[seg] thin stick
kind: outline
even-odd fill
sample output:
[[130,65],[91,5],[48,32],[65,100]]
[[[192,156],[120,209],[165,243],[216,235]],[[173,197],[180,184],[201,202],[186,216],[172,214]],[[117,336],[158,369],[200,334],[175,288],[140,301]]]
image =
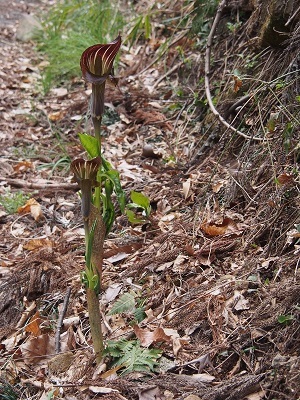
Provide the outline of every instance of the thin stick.
[[61,349],[60,335],[62,326],[63,326],[63,320],[67,310],[68,305],[71,292],[71,288],[70,285],[67,289],[67,291],[64,299],[62,311],[60,312],[57,324],[57,327],[55,335],[55,352],[56,354],[60,353]]
[[174,66],[169,70],[155,82],[152,88],[153,89],[155,89],[159,84],[161,82],[170,75],[183,65],[183,63],[182,61],[180,62]]
[[162,56],[175,44],[179,41],[184,38],[189,30],[187,29],[186,29],[166,47],[153,61],[141,71],[136,74],[136,76],[137,76],[143,73],[149,69],[158,61],[159,61]]
[[7,177],[0,177],[0,180],[14,187],[24,188],[29,189],[46,189],[57,190],[61,189],[66,190],[72,190],[76,191],[80,189],[78,184],[66,183],[61,183],[57,182],[53,183],[48,182],[42,183],[27,182],[27,181],[19,179],[5,178]]
[[285,24],[285,26],[288,26],[290,23],[295,17],[298,13],[299,11],[300,13],[300,5],[293,14]]
[[221,123],[234,132],[246,139],[260,141],[266,140],[265,138],[255,137],[247,135],[235,128],[226,121],[219,113],[216,109],[214,105],[211,97],[210,88],[210,81],[209,77],[210,73],[210,59],[211,49],[214,33],[215,35],[216,28],[220,20],[223,9],[226,3],[226,0],[222,0],[219,4],[213,24],[207,40],[206,52],[205,57],[205,91],[209,106],[213,114],[218,118]]

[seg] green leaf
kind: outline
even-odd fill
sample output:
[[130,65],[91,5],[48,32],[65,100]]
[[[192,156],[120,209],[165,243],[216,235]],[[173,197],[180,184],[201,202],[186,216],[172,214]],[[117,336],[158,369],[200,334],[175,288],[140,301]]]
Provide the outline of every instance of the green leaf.
[[145,34],[145,38],[148,39],[150,38],[151,32],[151,23],[149,14],[146,14],[144,17]]
[[122,213],[124,213],[126,202],[126,198],[125,193],[122,188],[121,185],[119,174],[119,172],[113,168],[111,164],[102,156],[101,155],[102,163],[102,171],[101,178],[106,178],[110,179],[114,186],[114,191],[116,194],[118,202],[119,205]]
[[132,210],[126,209],[126,214],[128,219],[130,223],[135,224],[140,224],[146,222],[146,220],[144,219],[137,218],[135,214]]
[[294,318],[294,316],[292,315],[279,315],[278,318],[278,322],[282,324],[287,324],[293,320]]
[[148,197],[143,194],[139,192],[132,191],[130,195],[132,202],[137,205],[137,206],[142,208],[145,210],[146,216],[149,216],[151,211],[150,200]]
[[91,158],[95,158],[95,157],[99,156],[99,152],[98,141],[95,137],[84,133],[79,133],[79,138],[82,145],[87,152]]
[[131,293],[124,293],[115,303],[112,308],[108,314],[109,315],[119,314],[130,310],[131,311],[135,309],[135,295]]
[[128,373],[134,371],[138,371],[145,372],[154,371],[157,364],[157,360],[162,354],[161,350],[155,349],[142,348],[138,340],[134,340],[128,341],[123,340],[116,342],[109,341],[105,352],[109,354],[115,358],[113,365],[115,366],[120,365],[124,368],[122,373]]
[[110,231],[112,226],[115,219],[115,211],[114,206],[111,199],[111,195],[113,190],[113,185],[111,181],[107,180],[105,183],[105,196],[102,195],[103,207],[103,218],[106,229],[106,233],[107,235]]
[[111,169],[110,170],[106,172],[107,173],[103,175],[110,179],[113,184],[115,193],[116,193],[117,199],[122,213],[124,213],[126,202],[125,192],[123,190],[121,186],[118,170]]
[[146,318],[146,314],[144,308],[145,307],[139,307],[134,310],[134,316],[137,322],[139,323],[145,319]]
[[105,159],[103,155],[101,155],[102,164],[104,171],[109,171],[113,169],[112,165]]
[[142,15],[138,17],[135,24],[129,33],[126,39],[130,41],[130,48],[133,45],[138,36],[138,32],[142,23],[143,19],[143,17]]

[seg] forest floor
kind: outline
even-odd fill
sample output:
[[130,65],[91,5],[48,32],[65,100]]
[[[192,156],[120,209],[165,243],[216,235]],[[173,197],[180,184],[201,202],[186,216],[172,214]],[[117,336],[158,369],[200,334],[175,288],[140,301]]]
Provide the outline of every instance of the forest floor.
[[[120,173],[122,184],[128,199],[132,190],[144,193],[151,201],[152,213],[143,224],[131,225],[125,216],[118,214],[114,227],[105,242],[104,267],[101,302],[105,340],[139,339],[142,348],[155,348],[161,351],[156,372],[132,372],[118,376],[106,357],[104,365],[96,367],[90,340],[85,294],[79,274],[84,268],[84,232],[80,212],[80,200],[69,169],[70,160],[84,156],[77,134],[91,128],[87,116],[90,91],[79,77],[65,86],[54,88],[45,96],[41,88],[41,75],[45,62],[32,43],[16,40],[16,28],[23,12],[34,12],[37,4],[45,6],[46,2],[11,2],[9,8],[0,0],[0,38],[2,51],[0,57],[0,195],[4,206],[0,206],[0,398],[7,399],[158,399],[220,400],[299,399],[300,362],[299,213],[299,100],[288,102],[299,86],[298,78],[277,86],[271,90],[261,90],[256,84],[272,79],[286,71],[293,59],[293,46],[289,47],[289,61],[284,50],[270,50],[260,53],[260,63],[250,72],[258,78],[249,82],[232,74],[247,61],[250,69],[249,38],[244,34],[220,31],[213,50],[214,58],[211,81],[219,87],[218,108],[237,128],[239,120],[246,120],[247,135],[259,137],[260,141],[245,138],[223,127],[207,109],[204,87],[204,54],[194,50],[195,41],[183,32],[178,33],[163,60],[153,63],[155,49],[164,39],[163,32],[145,46],[122,47],[119,69],[119,88],[108,87],[106,95],[107,107],[103,139],[104,155]],[[108,312],[125,293],[133,304],[127,312],[112,315]],[[234,108],[242,84],[244,91],[256,93],[255,100],[243,104],[241,114]],[[61,331],[57,333],[58,317],[65,301],[67,307]],[[7,205],[13,207],[22,198],[24,206],[10,213]],[[282,55],[285,60],[276,71],[276,62]],[[137,311],[145,313],[141,322],[137,323]],[[184,49],[185,58],[180,57],[178,46]],[[62,351],[56,352],[58,340]]]

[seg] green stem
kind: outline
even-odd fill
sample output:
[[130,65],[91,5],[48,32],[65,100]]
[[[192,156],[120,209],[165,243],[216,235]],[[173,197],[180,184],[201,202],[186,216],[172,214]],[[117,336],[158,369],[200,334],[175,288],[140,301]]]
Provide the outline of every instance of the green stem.
[[93,288],[87,287],[86,290],[88,310],[89,316],[89,320],[94,351],[95,351],[96,359],[97,365],[102,361],[104,348],[103,341],[103,337],[101,325],[101,317],[99,305],[99,297]]
[[97,245],[97,238],[94,243],[94,236],[95,230],[98,235],[97,224],[91,229],[91,221],[85,217],[84,222],[86,251],[86,267],[85,271],[86,275],[86,287],[87,303],[91,333],[94,351],[95,351],[97,365],[102,361],[104,347],[101,323],[101,315],[99,305],[99,297],[101,273],[93,262],[95,257],[93,254],[94,249],[94,245]]

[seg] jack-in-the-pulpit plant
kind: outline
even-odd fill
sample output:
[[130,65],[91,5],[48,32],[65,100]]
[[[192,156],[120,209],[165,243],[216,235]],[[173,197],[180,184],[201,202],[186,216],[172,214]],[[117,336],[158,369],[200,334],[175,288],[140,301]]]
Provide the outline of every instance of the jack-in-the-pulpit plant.
[[99,44],[89,47],[83,52],[80,62],[83,79],[92,85],[91,106],[91,113],[94,131],[94,135],[83,133],[79,134],[80,140],[88,155],[88,160],[81,158],[74,160],[71,164],[71,170],[80,187],[81,193],[81,209],[84,223],[86,248],[85,255],[85,270],[82,275],[86,290],[90,326],[92,339],[97,363],[101,362],[104,349],[101,325],[101,315],[99,307],[99,295],[101,288],[101,282],[103,255],[103,246],[105,237],[110,230],[115,218],[115,210],[111,195],[115,193],[120,209],[124,213],[125,203],[125,196],[120,184],[119,175],[105,159],[102,154],[101,145],[101,123],[104,110],[104,94],[107,79],[116,85],[117,81],[112,72],[114,60],[121,46],[121,39],[120,34],[114,41],[108,44]]

